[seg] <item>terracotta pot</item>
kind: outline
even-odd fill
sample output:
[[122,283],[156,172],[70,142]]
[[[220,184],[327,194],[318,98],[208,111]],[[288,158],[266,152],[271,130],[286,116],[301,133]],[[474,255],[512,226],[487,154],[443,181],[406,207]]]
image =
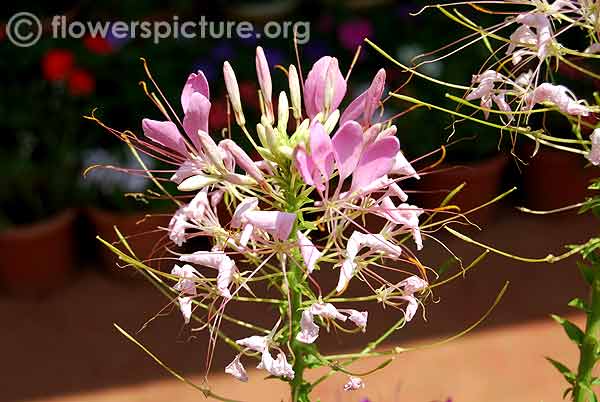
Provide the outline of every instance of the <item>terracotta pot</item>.
[[67,210],[46,220],[32,224],[14,227],[0,232],[0,283],[9,293],[26,296],[41,296],[64,285],[69,276],[73,271],[76,251],[74,232],[76,212],[72,210]]
[[[115,225],[124,237],[138,258],[144,260],[164,256],[164,245],[168,244],[167,232],[158,228],[160,227],[167,228],[171,216],[159,214],[128,213],[108,211],[90,207],[86,212],[94,234],[109,242],[114,243],[116,247],[126,251],[122,244],[117,244],[119,239],[114,229]],[[136,273],[133,268],[122,270],[116,265],[119,259],[111,250],[96,239],[102,267],[111,273],[127,276],[132,276]]]
[[600,177],[600,168],[594,167],[585,168],[586,160],[582,155],[542,147],[533,158],[526,157],[524,161],[529,164],[522,168],[522,175],[524,195],[524,203],[527,208],[538,210],[551,210],[581,202],[592,193],[587,188],[593,178]]
[[[501,182],[509,159],[503,153],[488,159],[473,164],[457,165],[443,165],[431,173],[422,175],[422,179],[414,183],[415,192],[410,195],[409,202],[414,203],[421,208],[432,209],[439,207],[444,198],[455,188],[465,181],[466,185],[453,199],[449,204],[458,206],[463,213],[489,201],[501,193]],[[498,204],[494,204],[468,215],[470,219],[478,223],[488,222],[498,210]]]

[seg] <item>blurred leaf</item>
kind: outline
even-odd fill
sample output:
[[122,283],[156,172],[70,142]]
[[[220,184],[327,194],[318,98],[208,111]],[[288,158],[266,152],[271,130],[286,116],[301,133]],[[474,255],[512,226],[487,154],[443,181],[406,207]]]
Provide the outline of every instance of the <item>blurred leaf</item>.
[[581,310],[585,312],[589,312],[590,311],[589,307],[585,301],[579,298],[573,298],[568,304],[568,306],[576,308]]
[[546,360],[547,360],[562,374],[566,381],[573,385],[574,382],[576,377],[574,373],[569,370],[571,369],[568,368],[563,364],[551,358],[547,357],[546,356]]
[[573,323],[559,316],[555,315],[551,315],[552,318],[563,327],[568,337],[580,347],[585,336],[582,330]]

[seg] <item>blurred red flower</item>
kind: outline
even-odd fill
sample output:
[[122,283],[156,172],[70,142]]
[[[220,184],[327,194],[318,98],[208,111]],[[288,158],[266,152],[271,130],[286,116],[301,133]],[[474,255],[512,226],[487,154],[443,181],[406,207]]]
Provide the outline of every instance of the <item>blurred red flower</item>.
[[47,52],[44,55],[41,62],[42,72],[45,79],[51,81],[61,81],[66,79],[70,75],[73,70],[74,64],[74,56],[71,51],[63,49],[52,49]]
[[95,79],[90,73],[83,69],[77,68],[71,74],[68,79],[68,87],[69,93],[73,96],[85,96],[89,95],[94,91],[95,87]]
[[260,108],[259,100],[258,95],[258,88],[253,82],[249,81],[241,81],[239,84],[240,97],[244,100],[245,104],[256,110]]
[[223,128],[227,127],[227,103],[225,100],[217,99],[212,102],[209,118],[209,124],[212,130],[220,130]]
[[102,54],[107,54],[112,53],[113,49],[110,43],[105,38],[98,36],[86,36],[83,40],[84,46],[90,51],[94,53],[104,55]]

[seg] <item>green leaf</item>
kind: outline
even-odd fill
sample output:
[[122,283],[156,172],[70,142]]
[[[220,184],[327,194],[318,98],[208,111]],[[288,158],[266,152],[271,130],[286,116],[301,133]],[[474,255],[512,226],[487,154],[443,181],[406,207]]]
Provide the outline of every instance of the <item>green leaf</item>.
[[594,386],[596,385],[600,385],[600,378],[598,377],[594,377],[590,383],[590,385]]
[[569,338],[579,346],[581,346],[584,337],[584,333],[581,329],[571,322],[559,316],[555,315],[550,316],[563,327],[565,331]]
[[592,285],[594,277],[594,273],[592,268],[589,266],[579,261],[577,261],[577,265],[584,279],[588,285]]
[[547,357],[546,356],[546,360],[547,360],[562,374],[566,381],[573,385],[574,382],[576,377],[574,373],[569,370],[571,369],[568,368],[563,364],[551,358]]
[[586,302],[583,299],[579,298],[573,298],[568,304],[568,306],[579,309],[585,312],[589,312],[590,311],[589,307]]

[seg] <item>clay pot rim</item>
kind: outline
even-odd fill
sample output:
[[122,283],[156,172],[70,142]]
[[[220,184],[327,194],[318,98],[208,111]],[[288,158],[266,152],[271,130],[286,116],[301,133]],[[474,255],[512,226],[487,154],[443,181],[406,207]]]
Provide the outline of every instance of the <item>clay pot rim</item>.
[[73,223],[78,214],[78,210],[74,208],[68,208],[42,220],[28,224],[16,225],[0,231],[0,238],[4,241],[19,240],[32,237],[42,236],[54,231],[59,228]]

